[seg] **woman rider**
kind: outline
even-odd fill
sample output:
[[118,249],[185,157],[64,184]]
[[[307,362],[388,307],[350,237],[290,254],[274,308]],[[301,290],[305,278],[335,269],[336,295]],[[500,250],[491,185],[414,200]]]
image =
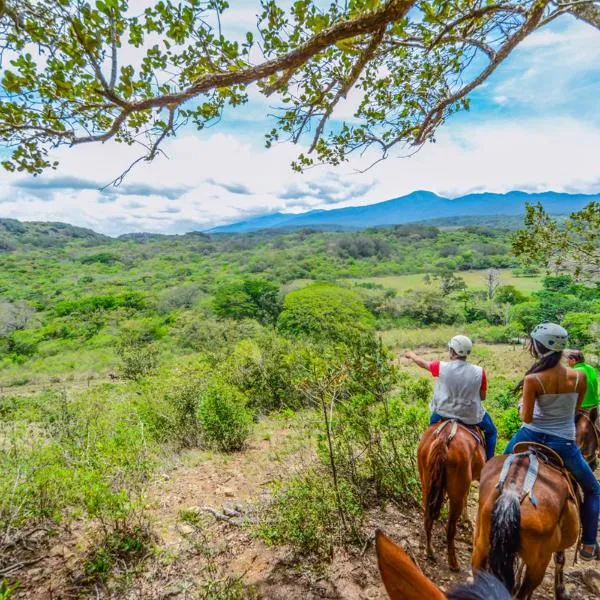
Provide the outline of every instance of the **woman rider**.
[[596,540],[600,502],[600,485],[575,442],[575,412],[580,407],[586,392],[586,378],[578,371],[566,367],[561,364],[562,352],[567,346],[568,338],[567,330],[556,324],[544,323],[537,326],[530,335],[530,351],[537,360],[527,372],[519,387],[523,393],[520,411],[523,424],[508,444],[505,453],[511,453],[516,442],[531,441],[546,445],[558,453],[583,490],[584,500],[581,509],[583,547],[579,555],[585,560],[600,558],[600,554]]

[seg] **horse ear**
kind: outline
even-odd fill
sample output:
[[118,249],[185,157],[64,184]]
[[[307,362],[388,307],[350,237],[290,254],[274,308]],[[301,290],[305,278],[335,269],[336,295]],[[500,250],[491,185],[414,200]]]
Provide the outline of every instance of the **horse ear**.
[[376,550],[380,572],[386,590],[391,600],[445,600],[445,596],[439,588],[428,579],[411,559],[406,552],[378,530],[376,534]]

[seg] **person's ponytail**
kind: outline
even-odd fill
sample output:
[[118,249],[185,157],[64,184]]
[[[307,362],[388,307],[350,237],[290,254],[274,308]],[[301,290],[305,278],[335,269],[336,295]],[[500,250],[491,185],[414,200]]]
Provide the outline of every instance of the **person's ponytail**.
[[[525,378],[528,375],[545,371],[554,367],[559,363],[562,357],[562,351],[553,352],[538,342],[532,341],[530,347],[530,351],[533,356],[537,358],[536,362],[529,368],[525,374]],[[524,377],[515,388],[513,392],[517,393],[522,391],[524,383]]]

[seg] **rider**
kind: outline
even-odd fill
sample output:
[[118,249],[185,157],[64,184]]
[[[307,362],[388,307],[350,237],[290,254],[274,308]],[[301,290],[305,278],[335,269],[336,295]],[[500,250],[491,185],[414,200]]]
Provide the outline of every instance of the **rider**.
[[444,419],[456,419],[468,425],[478,425],[483,431],[485,438],[486,461],[494,456],[497,438],[497,430],[490,416],[483,407],[482,402],[486,398],[487,388],[487,381],[485,369],[467,362],[467,358],[472,349],[472,341],[464,335],[457,335],[448,342],[450,361],[428,361],[420,357],[413,352],[406,352],[405,357],[411,360],[421,367],[429,371],[437,379],[433,399],[430,405],[432,412],[430,420],[430,426]]
[[581,376],[581,372],[561,366],[562,351],[567,347],[568,337],[567,331],[558,324],[544,323],[537,326],[530,335],[530,351],[537,360],[527,373],[518,387],[523,393],[520,411],[523,424],[510,441],[505,451],[506,454],[511,453],[516,443],[524,441],[532,441],[546,445],[558,453],[583,490],[584,500],[581,509],[583,547],[580,554],[585,561],[600,557],[596,539],[600,504],[600,485],[575,442],[576,436],[574,419],[576,410],[581,404],[586,392],[586,378]]
[[584,371],[587,383],[587,390],[580,409],[589,412],[589,418],[595,425],[598,415],[598,404],[600,404],[600,399],[598,391],[598,378],[596,370],[593,366],[585,363],[584,353],[580,350],[571,349],[566,352],[567,361],[570,367],[577,370]]

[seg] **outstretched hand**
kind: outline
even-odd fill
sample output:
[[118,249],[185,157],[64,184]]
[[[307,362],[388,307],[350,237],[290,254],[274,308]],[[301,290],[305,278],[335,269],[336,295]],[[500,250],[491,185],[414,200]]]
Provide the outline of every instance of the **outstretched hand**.
[[411,360],[415,360],[416,356],[416,354],[412,351],[407,351],[406,353],[405,351],[404,357]]

